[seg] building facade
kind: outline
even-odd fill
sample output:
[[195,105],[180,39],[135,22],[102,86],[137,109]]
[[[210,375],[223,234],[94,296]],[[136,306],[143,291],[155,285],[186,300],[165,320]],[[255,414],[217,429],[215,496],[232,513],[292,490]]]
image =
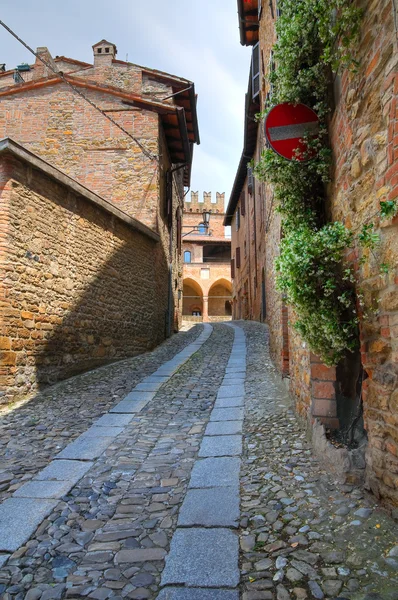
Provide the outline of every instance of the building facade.
[[[191,192],[190,198],[186,199],[184,204],[183,221],[183,320],[202,322],[232,320],[232,289],[230,268],[231,252],[231,242],[229,234],[223,224],[225,216],[225,193],[217,193],[215,198],[209,193],[204,193],[203,198],[199,198],[199,192]],[[202,211],[210,211],[210,220],[208,230],[203,223]]]
[[[398,269],[397,217],[376,221],[376,231],[380,235],[379,260],[389,262],[389,272],[382,275],[371,261],[362,265],[359,252],[354,250],[347,256],[355,270],[359,288],[364,292],[365,309],[378,304],[379,310],[365,317],[360,314],[360,350],[337,367],[326,367],[308,348],[294,327],[295,315],[275,286],[274,260],[278,255],[282,236],[280,215],[276,212],[272,187],[253,179],[249,163],[259,161],[261,151],[265,148],[264,123],[253,121],[252,115],[262,110],[273,93],[268,77],[273,67],[272,48],[276,40],[275,24],[279,14],[276,1],[266,3],[256,0],[238,0],[240,42],[253,47],[253,57],[246,100],[244,148],[230,199],[225,222],[232,230],[233,317],[265,320],[269,326],[272,357],[277,368],[288,379],[299,413],[311,422],[316,418],[330,428],[348,429],[355,420],[363,425],[364,434],[359,443],[362,449],[366,447],[366,485],[389,505],[398,505],[398,409],[397,400],[398,378]],[[329,133],[333,154],[332,180],[327,189],[326,211],[330,222],[341,221],[356,232],[380,210],[379,201],[398,199],[398,148],[397,125],[398,64],[397,34],[392,3],[387,0],[366,1],[360,4],[363,9],[356,57],[359,67],[355,73],[341,69],[334,81],[334,104],[329,123]],[[358,393],[358,380],[362,380],[362,391]]]
[[[2,215],[1,244],[7,251],[2,253],[0,269],[4,315],[1,347],[6,353],[1,360],[9,379],[11,370],[20,383],[12,388],[19,388],[22,395],[40,385],[42,371],[35,361],[43,361],[43,345],[49,348],[50,327],[44,335],[40,350],[36,329],[45,317],[58,323],[57,338],[59,344],[58,367],[52,365],[51,380],[61,377],[67,362],[74,372],[95,364],[131,355],[154,346],[181,325],[182,254],[181,234],[184,187],[189,185],[193,143],[199,143],[194,83],[176,76],[117,60],[115,45],[104,40],[93,46],[93,65],[61,56],[53,59],[46,47],[36,51],[46,64],[37,59],[34,65],[20,65],[17,69],[0,73],[0,140],[27,153],[21,164],[31,163],[20,183],[28,189],[35,181],[36,165],[41,174],[45,165],[68,177],[68,187],[72,181],[79,185],[79,197],[84,197],[83,188],[125,217],[125,222],[143,227],[152,240],[149,255],[157,266],[153,278],[154,290],[143,284],[137,254],[137,265],[131,260],[133,249],[129,234],[121,234],[113,245],[106,219],[98,219],[103,229],[97,232],[98,242],[89,268],[82,269],[73,263],[77,256],[69,253],[70,271],[61,256],[66,239],[70,248],[85,248],[85,226],[61,231],[50,218],[42,222],[39,214],[30,222],[25,211],[18,210],[6,195],[19,185],[17,173],[8,167],[10,150],[1,154],[0,160],[5,162],[1,192],[5,199],[1,205]],[[137,311],[144,328],[141,337],[127,326],[131,338],[123,351],[117,340],[118,318],[123,322],[124,316],[118,305],[123,302],[134,311],[139,304],[131,301],[129,286],[122,287],[112,315],[98,303],[93,313],[99,331],[106,329],[105,321],[114,323],[105,341],[93,331],[87,332],[84,319],[77,318],[73,351],[65,349],[62,359],[63,336],[58,335],[63,323],[69,323],[77,304],[84,313],[84,301],[90,297],[91,287],[95,284],[99,298],[108,285],[102,274],[113,270],[110,247],[119,255],[115,276],[130,277],[140,296],[139,303],[147,309]],[[46,265],[37,285],[14,294],[16,272],[32,269],[31,255],[37,257],[33,266]],[[14,336],[14,326],[7,316],[16,317],[17,312],[35,315],[27,320],[34,324],[29,336],[24,328],[25,345]],[[18,227],[21,231],[29,221],[33,237],[36,230],[41,232],[36,243],[28,236],[18,250],[23,264],[13,263]],[[61,286],[66,275],[68,279],[69,300],[59,296],[40,299],[39,289]],[[64,205],[63,223],[75,222],[76,202],[72,200]],[[23,365],[29,365],[31,384],[24,382]],[[42,201],[33,201],[29,210],[33,213]],[[42,193],[36,186],[31,194]],[[72,244],[68,235],[76,235]],[[154,305],[150,295],[158,299]]]

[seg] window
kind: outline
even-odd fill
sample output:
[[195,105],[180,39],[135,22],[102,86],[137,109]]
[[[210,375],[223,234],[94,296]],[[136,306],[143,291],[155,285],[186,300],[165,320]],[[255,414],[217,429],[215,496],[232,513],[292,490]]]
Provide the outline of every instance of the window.
[[240,251],[240,247],[237,247],[236,250],[236,268],[240,268],[241,264],[241,258]]
[[246,192],[242,191],[240,199],[240,203],[241,211],[242,216],[245,216],[245,197],[245,193]]
[[244,256],[246,259],[247,255],[247,244],[245,240],[244,242]]
[[262,0],[258,0],[258,19],[262,18],[261,17],[262,9]]
[[204,224],[202,223],[200,224],[199,224],[198,228],[198,232],[201,234],[206,234],[206,228]]
[[236,231],[239,231],[240,225],[240,208],[238,207],[236,211],[235,217],[236,219]]
[[98,54],[102,53],[102,48],[98,48],[97,51]]
[[165,213],[168,223],[170,229],[172,225],[173,216],[172,211],[173,196],[172,198],[173,192],[173,182],[172,175],[171,171],[166,171],[166,187],[165,200],[166,198],[165,207]]
[[184,254],[184,262],[187,263],[191,263],[191,252],[189,251],[185,251]]
[[252,63],[251,67],[252,79],[252,96],[253,100],[259,95],[260,89],[260,49],[258,41],[253,48],[252,53]]
[[107,47],[105,49],[105,53],[109,53],[110,49],[111,48]]
[[182,222],[180,208],[178,208],[176,212],[176,216],[177,232],[176,231],[177,237],[177,250],[178,254],[181,254],[182,248]]
[[247,183],[249,194],[252,194],[253,192],[254,180],[252,168],[248,166],[247,171],[247,176],[248,180]]
[[235,260],[233,259],[231,259],[231,278],[233,279],[235,276]]

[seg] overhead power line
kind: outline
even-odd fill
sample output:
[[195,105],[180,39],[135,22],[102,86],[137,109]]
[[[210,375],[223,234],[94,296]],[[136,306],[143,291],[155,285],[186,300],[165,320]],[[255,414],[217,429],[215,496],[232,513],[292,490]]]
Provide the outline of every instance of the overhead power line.
[[133,140],[138,146],[146,157],[151,160],[155,160],[159,162],[158,156],[152,153],[134,136],[86,96],[76,87],[70,82],[66,78],[63,73],[57,70],[37,53],[12,30],[4,22],[0,20],[0,24],[5,29],[19,42],[49,69],[60,78],[76,93],[120,130],[127,136]]

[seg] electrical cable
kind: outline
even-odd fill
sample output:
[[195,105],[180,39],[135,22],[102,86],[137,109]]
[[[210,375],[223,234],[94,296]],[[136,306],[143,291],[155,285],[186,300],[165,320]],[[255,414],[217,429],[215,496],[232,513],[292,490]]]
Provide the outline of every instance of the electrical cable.
[[9,27],[2,21],[0,19],[0,25],[5,29],[19,42],[49,69],[60,78],[77,94],[81,97],[96,110],[99,112],[126,135],[134,141],[138,146],[146,157],[151,160],[155,160],[159,162],[159,158],[157,155],[153,154],[142,145],[140,141],[124,128],[116,121],[106,113],[93,102],[71,83],[68,81],[63,73],[53,68],[52,65],[45,60],[26,43]]

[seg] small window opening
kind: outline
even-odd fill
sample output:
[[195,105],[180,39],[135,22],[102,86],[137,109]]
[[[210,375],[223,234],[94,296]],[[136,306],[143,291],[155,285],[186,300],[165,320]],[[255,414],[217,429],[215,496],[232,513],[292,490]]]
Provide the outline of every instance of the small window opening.
[[102,52],[102,48],[98,48],[97,51],[98,54],[101,54]]
[[107,47],[105,49],[105,53],[109,53],[110,49],[111,48]]

